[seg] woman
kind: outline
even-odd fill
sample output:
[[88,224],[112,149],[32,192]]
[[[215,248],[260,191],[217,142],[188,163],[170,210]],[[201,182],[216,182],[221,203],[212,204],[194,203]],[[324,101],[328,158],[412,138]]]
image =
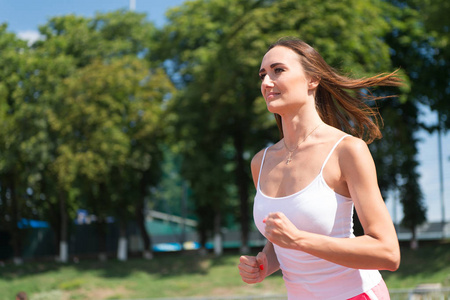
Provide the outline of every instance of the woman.
[[[378,100],[363,89],[373,86],[397,86],[402,83],[395,73],[362,79],[351,79],[337,74],[312,47],[300,40],[292,39],[283,39],[270,46],[262,61],[259,74],[261,78],[261,91],[269,111],[275,114],[282,138],[279,142],[257,153],[251,163],[252,174],[257,192],[254,205],[254,219],[259,231],[269,240],[257,257],[245,256],[240,257],[239,271],[244,283],[257,283],[281,268],[289,299],[327,299],[389,299],[388,291],[378,270],[397,270],[400,260],[400,254],[397,236],[389,214],[379,191],[374,163],[366,144],[381,136],[376,120],[377,113],[362,102],[363,97]],[[355,207],[364,230],[364,235],[355,237],[353,233],[353,207]]]

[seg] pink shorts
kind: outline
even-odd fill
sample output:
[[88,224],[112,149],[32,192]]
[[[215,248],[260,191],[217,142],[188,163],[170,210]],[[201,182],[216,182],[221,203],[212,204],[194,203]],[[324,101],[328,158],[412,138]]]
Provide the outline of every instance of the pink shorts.
[[347,300],[389,300],[390,296],[386,285],[383,279],[381,282],[373,288],[370,290],[366,292],[356,296],[349,299]]

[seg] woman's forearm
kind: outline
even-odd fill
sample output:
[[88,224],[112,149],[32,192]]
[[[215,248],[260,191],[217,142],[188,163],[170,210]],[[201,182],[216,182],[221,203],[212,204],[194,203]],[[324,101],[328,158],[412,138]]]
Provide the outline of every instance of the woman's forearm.
[[365,235],[353,238],[338,238],[304,231],[297,229],[293,223],[282,213],[277,212],[269,214],[265,221],[266,224],[265,233],[266,238],[272,243],[284,248],[302,251],[334,263],[351,268],[366,269],[391,270],[392,271],[398,268],[400,260],[400,254],[398,242],[393,225],[387,220],[382,219],[383,214],[379,214],[378,220],[373,222],[372,226],[366,226]]
[[297,244],[297,249],[326,260],[338,264],[351,268],[364,269],[373,269],[394,271],[398,268],[400,261],[400,255],[397,241],[380,240],[374,237],[367,235],[351,238],[334,238],[317,234],[302,232]]
[[268,240],[265,246],[262,251],[263,252],[265,253],[268,261],[268,265],[267,276],[268,276],[274,273],[280,269],[280,267],[274,248],[273,244],[269,241]]

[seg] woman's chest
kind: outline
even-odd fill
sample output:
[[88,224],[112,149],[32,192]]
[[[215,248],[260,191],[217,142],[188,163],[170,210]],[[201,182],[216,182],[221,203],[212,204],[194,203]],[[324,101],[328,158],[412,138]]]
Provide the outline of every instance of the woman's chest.
[[337,224],[351,218],[352,210],[351,200],[340,197],[325,185],[322,178],[319,176],[311,182],[311,184],[301,191],[285,197],[276,198],[268,197],[262,192],[256,194],[254,208],[254,216],[256,224],[263,225],[262,221],[270,212],[282,212],[298,229],[330,236]]

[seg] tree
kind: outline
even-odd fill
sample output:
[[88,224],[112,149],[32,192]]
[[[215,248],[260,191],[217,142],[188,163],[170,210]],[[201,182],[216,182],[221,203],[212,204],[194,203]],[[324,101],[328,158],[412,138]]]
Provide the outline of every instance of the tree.
[[163,135],[165,103],[175,91],[162,69],[153,67],[144,59],[153,40],[154,26],[145,20],[145,15],[119,11],[89,19],[71,15],[52,19],[39,29],[44,38],[30,47],[6,32],[6,25],[0,26],[0,48],[2,52],[0,79],[0,118],[4,129],[0,134],[1,147],[0,162],[1,201],[0,208],[5,215],[12,232],[15,255],[20,256],[20,239],[16,225],[21,217],[33,214],[50,222],[57,235],[57,242],[60,246],[60,259],[65,262],[68,257],[67,247],[69,220],[74,218],[75,209],[81,206],[91,210],[104,220],[109,216],[114,216],[120,222],[123,239],[128,220],[137,218],[142,233],[147,257],[151,257],[151,241],[145,229],[145,204],[150,194],[150,189],[159,179],[159,164],[161,160],[161,143]]
[[374,142],[370,148],[374,156],[377,165],[378,177],[380,188],[383,194],[386,195],[388,191],[401,191],[399,196],[403,209],[403,215],[402,224],[407,228],[411,230],[412,235],[411,246],[417,247],[416,232],[416,228],[426,220],[425,216],[426,210],[423,197],[418,180],[420,175],[417,172],[418,161],[417,160],[417,147],[418,139],[414,134],[419,130],[420,126],[418,119],[419,112],[415,102],[410,100],[410,101],[403,102],[398,99],[390,99],[380,104],[380,111],[384,119],[383,138],[379,141]]
[[6,32],[7,26],[3,23],[0,27],[0,48],[2,55],[0,62],[0,118],[2,130],[0,133],[0,151],[2,154],[0,158],[0,174],[1,192],[0,196],[1,204],[1,219],[2,227],[7,229],[12,238],[14,257],[18,260],[21,256],[21,249],[19,233],[17,225],[19,219],[18,200],[16,190],[16,176],[10,176],[14,173],[18,173],[14,169],[14,164],[12,158],[17,151],[18,145],[9,137],[13,130],[14,117],[13,104],[13,94],[20,79],[16,73],[21,64],[20,49],[26,48],[23,42],[22,44],[13,34]]
[[414,75],[417,80],[417,99],[428,106],[433,110],[440,114],[440,120],[441,124],[436,124],[436,128],[430,128],[431,130],[446,129],[450,129],[450,105],[447,100],[450,93],[449,87],[450,81],[450,70],[449,66],[450,54],[449,46],[450,42],[450,33],[448,29],[448,24],[447,17],[450,13],[450,5],[448,1],[440,0],[435,1],[423,0],[408,0],[401,3],[417,11],[418,24],[427,32],[428,39],[423,43],[416,44],[423,57],[418,67],[420,68],[419,72]]
[[[401,191],[400,200],[402,202],[404,215],[402,224],[412,231],[412,237],[411,245],[415,247],[417,243],[415,239],[416,227],[426,221],[426,207],[424,203],[423,195],[418,184],[419,175],[416,169],[418,165],[417,156],[417,139],[414,134],[425,125],[419,123],[419,117],[418,104],[422,103],[429,106],[432,110],[445,111],[442,98],[448,85],[448,71],[442,56],[443,51],[439,47],[445,44],[443,37],[430,30],[426,23],[427,13],[430,9],[434,11],[431,6],[413,5],[419,3],[424,4],[424,1],[407,1],[399,2],[393,1],[394,5],[399,6],[401,10],[391,11],[390,18],[393,29],[385,38],[391,49],[391,57],[393,64],[401,66],[409,81],[410,89],[404,94],[407,102],[403,101],[395,106],[401,109],[401,119],[392,120],[389,126],[395,127],[411,137],[407,140],[401,137],[402,143],[396,143],[402,158],[395,161],[404,163],[397,164],[399,179],[393,179],[397,184],[401,181],[398,187]],[[439,8],[444,11],[449,8],[445,5]],[[398,120],[402,121],[399,125]]]
[[145,229],[144,204],[149,194],[149,187],[158,181],[158,168],[160,154],[159,145],[161,137],[163,102],[173,90],[164,73],[146,63],[142,58],[149,50],[149,45],[152,41],[153,25],[145,20],[145,15],[121,11],[117,11],[88,19],[72,16],[52,18],[47,25],[40,28],[41,34],[45,37],[44,41],[38,42],[35,47],[51,57],[66,56],[72,58],[77,70],[67,77],[54,96],[59,102],[55,105],[59,118],[53,119],[52,128],[62,141],[57,148],[58,156],[54,164],[54,169],[60,179],[64,178],[65,186],[77,185],[83,205],[90,206],[99,219],[100,242],[105,235],[104,226],[106,217],[110,214],[118,218],[121,230],[121,246],[125,245],[126,224],[130,217],[136,215],[147,252],[151,251],[150,239]]
[[[7,43],[2,43],[2,72],[0,76],[1,112],[2,132],[0,137],[2,150],[0,157],[1,164],[0,169],[2,188],[2,208],[6,210],[5,220],[10,220],[6,223],[12,235],[15,260],[20,262],[21,252],[21,238],[18,223],[23,218],[35,217],[41,215],[42,211],[39,201],[41,196],[36,187],[41,177],[43,166],[50,160],[49,151],[48,136],[46,130],[46,123],[42,120],[49,108],[41,99],[46,99],[47,87],[52,91],[52,85],[48,86],[38,79],[40,70],[39,66],[46,65],[51,68],[59,63],[51,63],[43,58],[38,58],[29,50],[24,41],[20,41],[12,34],[6,32],[6,26],[2,25],[0,32],[1,41]],[[47,83],[55,79],[57,69],[53,69],[53,74],[48,76]]]
[[449,66],[450,54],[449,46],[450,40],[447,17],[450,13],[450,4],[446,1],[411,0],[406,2],[420,12],[419,16],[421,21],[426,30],[430,33],[430,39],[427,47],[422,47],[421,51],[426,53],[427,58],[423,67],[418,74],[418,84],[421,88],[421,92],[418,97],[421,102],[429,106],[431,110],[437,112],[437,125],[426,128],[430,133],[434,131],[438,132],[439,145],[438,152],[440,164],[439,168],[440,178],[441,214],[442,217],[441,224],[443,232],[445,226],[444,187],[443,181],[442,150],[441,134],[446,132],[450,127],[450,106],[447,100],[450,93],[450,70]]
[[[122,238],[126,239],[126,223],[134,217],[137,209],[143,215],[144,202],[149,193],[148,187],[156,184],[155,180],[159,178],[159,165],[161,154],[159,149],[160,129],[163,125],[162,118],[162,102],[165,95],[171,91],[171,84],[160,70],[152,72],[147,62],[132,56],[114,59],[109,62],[96,61],[88,65],[66,80],[61,92],[61,100],[67,115],[60,131],[69,136],[67,144],[77,161],[79,177],[84,178],[83,183],[90,190],[88,182],[98,187],[100,192],[91,191],[90,207],[100,207],[94,211],[98,217],[105,219],[110,214],[118,218]],[[151,249],[149,244],[147,250]]]

